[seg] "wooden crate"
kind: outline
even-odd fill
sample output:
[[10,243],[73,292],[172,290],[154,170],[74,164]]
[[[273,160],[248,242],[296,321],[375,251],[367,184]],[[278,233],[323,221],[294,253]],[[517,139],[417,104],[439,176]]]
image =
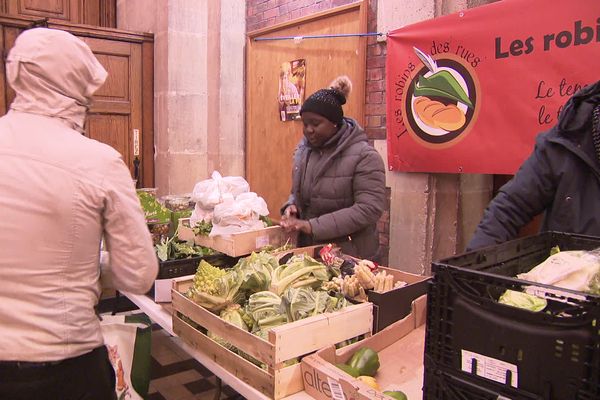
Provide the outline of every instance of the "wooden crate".
[[[425,295],[415,300],[412,304],[412,311],[409,315],[370,337],[346,347],[336,350],[334,346],[329,346],[320,350],[312,355],[303,358],[301,364],[305,391],[312,397],[319,400],[331,400],[333,394],[343,393],[346,399],[364,400],[377,399],[390,399],[381,393],[386,390],[402,390],[410,400],[422,400],[423,375],[424,371],[423,362],[425,333],[426,299]],[[376,390],[359,380],[354,378],[334,365],[338,363],[346,363],[357,350],[362,347],[369,347],[378,352],[380,363],[380,367],[375,376],[381,390]],[[339,395],[333,398],[343,398]]]
[[[300,391],[304,390],[300,363],[289,366],[283,365],[286,361],[312,353],[319,349],[363,334],[370,335],[372,326],[372,305],[368,303],[349,306],[337,312],[322,314],[273,328],[269,332],[269,341],[264,340],[229,323],[185,297],[183,293],[191,286],[193,280],[186,278],[174,278],[172,294],[173,318],[173,329],[175,333],[199,351],[208,355],[220,365],[238,378],[266,395],[276,400]],[[217,343],[182,319],[181,315],[190,319],[203,328],[226,340],[237,348],[266,365],[267,369],[262,369]]]
[[289,241],[295,243],[295,239],[285,232],[283,228],[279,226],[273,226],[257,230],[240,232],[227,235],[210,236],[196,235],[192,231],[189,218],[183,218],[179,220],[179,238],[183,240],[194,240],[195,244],[213,249],[220,252],[233,257],[237,257],[247,255],[266,246],[280,247]]

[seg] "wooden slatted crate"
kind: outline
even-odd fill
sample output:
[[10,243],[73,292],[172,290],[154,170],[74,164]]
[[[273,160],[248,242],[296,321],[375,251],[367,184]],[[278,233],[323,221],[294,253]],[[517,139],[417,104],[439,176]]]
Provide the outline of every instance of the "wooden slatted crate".
[[[269,332],[269,337],[267,341],[223,320],[218,316],[200,306],[183,295],[193,282],[189,277],[174,279],[172,292],[173,320],[173,330],[181,338],[199,351],[206,354],[241,380],[268,396],[276,400],[300,391],[304,390],[300,362],[286,367],[285,362],[314,352],[322,348],[362,335],[370,336],[372,327],[372,305],[368,303],[350,306],[335,312],[322,314],[273,328]],[[212,340],[201,329],[224,338],[235,347],[258,360],[265,365],[265,370]],[[200,330],[193,327],[189,320],[200,326]]]
[[251,231],[247,231],[225,235],[212,236],[194,235],[189,218],[183,218],[179,220],[179,232],[178,236],[183,240],[194,240],[195,244],[213,249],[220,252],[233,257],[237,257],[247,255],[266,246],[280,247],[288,242],[295,242],[295,238],[290,237],[280,226],[273,226]]

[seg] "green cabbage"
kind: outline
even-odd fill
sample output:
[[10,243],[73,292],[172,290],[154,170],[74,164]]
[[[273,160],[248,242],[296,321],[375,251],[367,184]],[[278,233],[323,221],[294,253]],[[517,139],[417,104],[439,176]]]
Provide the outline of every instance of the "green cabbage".
[[260,330],[267,330],[272,327],[278,326],[288,322],[287,318],[281,307],[282,299],[276,294],[269,291],[262,291],[251,295],[248,300],[246,311],[251,316],[255,323],[252,329],[253,332]]
[[250,256],[240,259],[234,268],[239,271],[242,280],[241,285],[241,289],[250,293],[255,293],[268,290],[271,283],[271,278],[274,268],[278,267],[277,259],[272,255],[266,252],[255,253],[253,252]]
[[[244,320],[243,315],[243,311],[239,304],[234,304],[227,306],[220,314],[220,318],[246,331],[250,331]],[[216,342],[225,347],[231,350],[235,349],[235,347],[221,337],[218,336],[209,331],[207,332],[207,336]]]
[[297,255],[290,258],[287,263],[279,266],[274,270],[271,285],[271,290],[281,296],[289,287],[313,286],[320,287],[322,283],[329,280],[329,274],[325,265],[306,255]]
[[522,292],[510,290],[508,290],[499,298],[499,303],[536,312],[542,311],[547,305],[546,299],[542,298]]
[[295,321],[319,314],[336,310],[342,307],[346,304],[344,300],[340,301],[338,298],[329,296],[327,292],[318,290],[316,291],[309,287],[303,287],[299,288],[289,288],[284,294],[282,298],[282,305],[286,312],[288,321]]

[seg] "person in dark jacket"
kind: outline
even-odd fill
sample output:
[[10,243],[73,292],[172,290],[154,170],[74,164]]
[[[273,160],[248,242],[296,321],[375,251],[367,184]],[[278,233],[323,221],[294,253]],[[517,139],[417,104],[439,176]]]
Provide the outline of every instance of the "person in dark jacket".
[[329,88],[319,90],[306,99],[300,111],[304,136],[294,154],[291,196],[281,210],[282,216],[281,224],[287,231],[299,231],[299,246],[333,242],[339,245],[343,253],[358,257],[377,261],[379,253],[377,222],[383,212],[385,199],[385,173],[383,160],[377,151],[368,143],[366,134],[356,121],[343,115],[342,107],[351,89],[351,83],[348,77],[342,76],[333,81]]
[[521,228],[535,216],[544,212],[541,231],[557,231],[600,236],[600,81],[578,91],[567,103],[561,113],[557,125],[547,132],[538,135],[533,153],[522,165],[511,181],[504,185],[485,211],[483,218],[466,249],[471,250],[503,242],[515,238]]

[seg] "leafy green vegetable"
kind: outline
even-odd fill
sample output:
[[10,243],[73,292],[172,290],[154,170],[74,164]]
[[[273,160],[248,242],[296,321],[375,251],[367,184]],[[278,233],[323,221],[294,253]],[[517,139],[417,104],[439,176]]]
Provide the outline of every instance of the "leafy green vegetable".
[[271,244],[264,246],[260,249],[261,252],[265,251],[274,254],[284,251],[289,250],[293,248],[293,246],[288,239],[285,244],[284,244],[279,247],[275,247],[275,246]]
[[547,305],[547,301],[545,299],[519,291],[508,290],[499,298],[499,303],[536,312],[542,311]]
[[[214,285],[214,289],[213,293],[208,293],[204,291],[196,291],[191,295],[192,300],[209,310],[216,313],[224,309],[228,306],[235,303],[240,304],[245,298],[244,293],[240,290],[241,280],[238,271],[232,270],[228,270],[224,275],[213,281]],[[202,260],[201,265],[206,261]]]
[[204,247],[195,245],[193,242],[180,241],[177,236],[178,232],[177,230],[171,238],[162,238],[160,242],[155,245],[155,250],[160,261],[164,261],[176,259],[182,259],[197,256],[202,256],[215,254],[214,250]]
[[282,298],[277,295],[269,291],[263,291],[252,294],[249,298],[246,308],[246,312],[251,315],[253,319],[256,323],[253,328],[253,332],[260,330],[267,331],[271,328],[288,322],[286,315],[281,309]]
[[462,103],[473,109],[473,104],[456,78],[447,70],[441,70],[436,72],[428,77],[420,76],[417,83],[415,83],[414,96],[437,97],[447,98]]
[[277,259],[272,255],[266,252],[257,253],[253,252],[250,256],[240,259],[234,267],[234,269],[238,270],[242,279],[241,289],[253,293],[268,290],[271,283],[271,278],[274,268],[278,267]]
[[340,302],[337,298],[329,296],[327,292],[313,289],[309,287],[301,287],[299,288],[289,288],[282,297],[281,304],[287,314],[287,318],[290,322],[295,321],[312,316],[323,313],[337,310],[346,305],[346,302]]
[[265,227],[270,227],[274,225],[274,224],[270,217],[268,216],[264,216],[260,215],[259,218],[265,225]]
[[195,235],[204,236],[208,236],[210,233],[213,227],[212,222],[203,220],[198,222],[197,222],[195,226],[192,229]]
[[[220,317],[224,320],[246,331],[250,331],[244,320],[242,315],[243,311],[239,304],[232,304],[227,307],[220,313]],[[216,335],[209,331],[206,335],[223,346],[229,349],[234,349],[234,346],[232,345],[223,338]]]
[[271,286],[271,290],[280,295],[286,291],[289,287],[310,286],[320,287],[323,281],[328,281],[329,277],[327,269],[325,265],[306,255],[295,255],[285,264],[281,265],[274,270]]

